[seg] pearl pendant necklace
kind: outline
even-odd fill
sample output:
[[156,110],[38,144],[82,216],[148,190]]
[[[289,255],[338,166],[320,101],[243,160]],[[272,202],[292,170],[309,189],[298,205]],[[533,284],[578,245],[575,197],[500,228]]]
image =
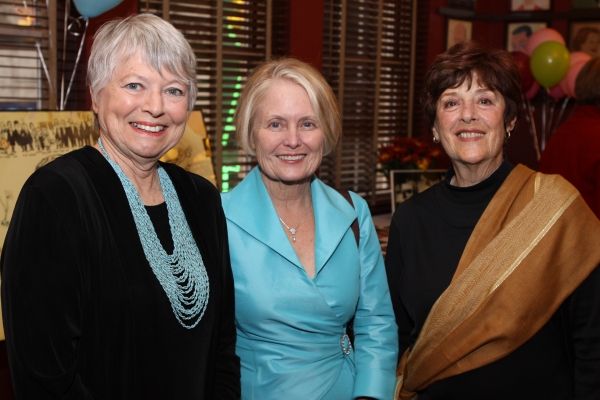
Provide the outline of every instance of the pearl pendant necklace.
[[297,230],[303,222],[308,214],[312,207],[312,202],[305,214],[301,220],[295,228],[292,228],[285,223],[282,219],[283,218],[279,217],[280,221],[291,234],[292,236],[292,241],[296,243],[296,234]]

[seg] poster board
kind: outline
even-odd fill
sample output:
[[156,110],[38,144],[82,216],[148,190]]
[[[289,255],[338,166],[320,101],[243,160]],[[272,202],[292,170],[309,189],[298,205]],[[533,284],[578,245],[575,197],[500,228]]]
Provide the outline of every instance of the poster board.
[[[22,186],[30,175],[37,169],[65,153],[87,145],[94,145],[99,135],[93,127],[94,119],[92,111],[0,111],[0,253],[2,249],[15,204]],[[192,111],[183,136],[176,146],[167,153],[161,160],[179,165],[183,168],[202,176],[216,185],[215,175],[210,155],[210,149],[203,117],[200,111]],[[2,315],[0,306],[0,340],[4,340],[4,332],[2,326]]]

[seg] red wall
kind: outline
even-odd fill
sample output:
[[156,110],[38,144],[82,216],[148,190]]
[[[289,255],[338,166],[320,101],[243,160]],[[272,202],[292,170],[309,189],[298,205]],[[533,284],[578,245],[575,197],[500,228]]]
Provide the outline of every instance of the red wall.
[[319,70],[322,70],[323,29],[324,19],[324,0],[290,0],[290,42],[289,44],[290,56],[297,58],[310,64]]

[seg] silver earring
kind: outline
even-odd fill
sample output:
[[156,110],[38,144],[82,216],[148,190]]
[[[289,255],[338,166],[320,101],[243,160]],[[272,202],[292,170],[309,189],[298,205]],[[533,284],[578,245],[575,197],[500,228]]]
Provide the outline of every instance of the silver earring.
[[507,130],[505,137],[506,140],[510,139],[511,133],[511,131],[509,130]]
[[434,136],[433,138],[433,142],[436,143],[440,143],[440,139]]

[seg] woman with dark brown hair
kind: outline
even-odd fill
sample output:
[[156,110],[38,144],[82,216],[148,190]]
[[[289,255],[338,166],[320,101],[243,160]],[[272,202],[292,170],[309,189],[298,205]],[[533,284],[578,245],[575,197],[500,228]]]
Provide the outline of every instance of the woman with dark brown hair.
[[597,289],[600,285],[600,224],[574,187],[559,176],[539,174],[521,165],[514,166],[504,157],[503,150],[520,113],[522,103],[519,71],[509,52],[489,49],[468,41],[457,44],[436,59],[427,74],[422,100],[426,117],[436,142],[440,142],[453,162],[444,181],[402,203],[396,211],[392,221],[386,258],[386,269],[399,332],[400,361],[396,399],[571,399],[596,398],[600,392],[600,293]]

